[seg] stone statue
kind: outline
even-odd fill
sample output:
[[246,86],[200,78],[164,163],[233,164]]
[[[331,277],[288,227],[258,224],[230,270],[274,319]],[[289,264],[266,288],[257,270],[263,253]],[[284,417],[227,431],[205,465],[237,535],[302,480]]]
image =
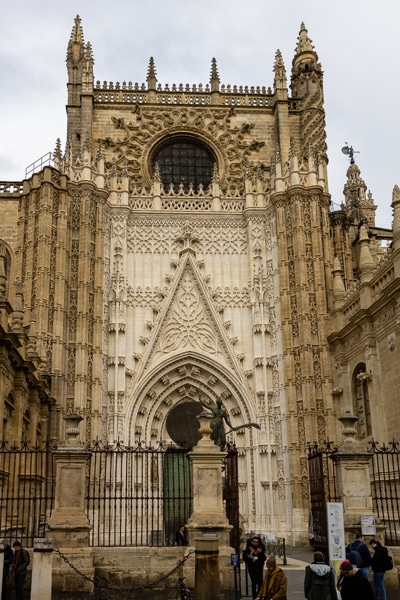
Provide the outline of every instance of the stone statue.
[[222,403],[221,397],[216,399],[216,406],[209,406],[202,401],[200,394],[199,395],[199,401],[204,408],[212,413],[212,418],[210,422],[210,426],[212,431],[210,437],[214,442],[218,446],[223,450],[226,445],[226,434],[224,422],[230,427],[229,433],[236,430],[241,429],[244,427],[254,427],[260,429],[259,425],[255,423],[250,423],[241,425],[238,427],[233,427],[228,414]]

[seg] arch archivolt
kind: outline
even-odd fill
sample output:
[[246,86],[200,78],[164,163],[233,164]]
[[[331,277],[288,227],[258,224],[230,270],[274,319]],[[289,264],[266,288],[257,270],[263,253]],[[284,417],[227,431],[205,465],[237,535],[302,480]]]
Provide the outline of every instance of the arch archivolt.
[[[233,426],[238,427],[242,424],[256,421],[254,403],[251,399],[249,390],[231,370],[209,357],[205,357],[198,354],[185,352],[172,358],[167,359],[152,369],[127,400],[127,437],[131,442],[140,439],[150,443],[167,438],[166,420],[170,410],[181,403],[189,401],[198,401],[199,392],[204,403],[214,403],[217,397],[221,397],[225,407],[229,413]],[[245,429],[245,436],[251,435],[251,430]]]

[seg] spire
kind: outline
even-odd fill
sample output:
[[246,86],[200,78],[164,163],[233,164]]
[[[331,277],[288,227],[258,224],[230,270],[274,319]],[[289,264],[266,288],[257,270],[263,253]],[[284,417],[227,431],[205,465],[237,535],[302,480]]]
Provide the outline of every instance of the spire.
[[83,32],[81,24],[81,19],[78,14],[75,18],[74,24],[68,45],[67,50],[67,65],[76,66],[83,56],[84,50],[84,41]]
[[156,90],[156,85],[157,81],[155,65],[153,57],[150,57],[149,65],[148,67],[147,76],[148,90]]
[[61,171],[62,162],[62,158],[61,143],[60,138],[57,138],[56,143],[55,149],[53,153],[53,159],[55,168],[56,168]]
[[210,77],[211,89],[212,92],[217,91],[219,91],[219,87],[220,81],[217,65],[217,62],[215,58],[212,58],[211,69]]
[[300,54],[304,52],[311,52],[316,54],[313,46],[312,41],[308,36],[308,32],[303,22],[302,21],[299,34],[297,46],[295,50],[295,58]]
[[287,100],[288,95],[287,84],[286,71],[281,52],[278,48],[275,55],[275,61],[274,65],[273,70],[275,74],[274,79],[274,93],[279,100]]
[[322,76],[323,76],[321,66],[318,62],[318,56],[303,22],[301,25],[294,57],[292,63],[292,71],[291,80],[292,96],[300,99],[305,98],[312,98],[315,105],[315,99],[318,105],[322,106],[323,102]]

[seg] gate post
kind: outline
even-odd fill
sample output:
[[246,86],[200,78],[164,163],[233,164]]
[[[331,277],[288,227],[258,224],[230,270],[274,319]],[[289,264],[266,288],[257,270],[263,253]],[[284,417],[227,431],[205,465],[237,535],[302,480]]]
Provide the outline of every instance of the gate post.
[[[91,454],[77,439],[79,432],[79,424],[83,417],[75,414],[65,416],[67,442],[53,451],[55,463],[55,485],[54,510],[49,520],[49,529],[55,541],[55,546],[59,547],[66,559],[87,577],[92,578],[94,574],[92,550],[89,546],[89,534],[91,527],[85,512],[86,466]],[[93,584],[80,576],[61,556],[56,549],[53,558],[53,589],[70,592],[70,597],[84,598],[93,592]],[[52,597],[57,598],[57,594]]]
[[[206,591],[200,583],[206,581],[207,577],[214,578],[216,559],[219,555],[219,574],[221,585],[221,591],[233,590],[233,573],[230,561],[230,556],[233,551],[229,545],[229,533],[232,528],[226,516],[223,501],[222,470],[223,461],[226,455],[210,438],[211,431],[210,422],[212,416],[208,413],[202,413],[197,417],[200,423],[199,431],[202,437],[189,455],[192,464],[193,482],[193,510],[187,525],[190,545],[196,538],[196,553],[201,553],[205,542],[208,554],[204,554],[200,562],[196,557],[196,569],[201,563],[201,574],[196,572],[196,596],[201,600],[207,600],[209,596],[205,595]],[[212,543],[213,537],[217,542]],[[213,552],[209,551],[213,545]]]
[[342,434],[344,439],[338,448],[337,452],[332,454],[332,458],[335,463],[338,495],[342,500],[343,504],[345,537],[347,542],[353,541],[357,532],[361,530],[360,515],[373,515],[373,506],[370,481],[370,473],[369,464],[373,454],[364,451],[355,437],[357,432],[354,426],[358,419],[348,411],[339,419],[343,426]]

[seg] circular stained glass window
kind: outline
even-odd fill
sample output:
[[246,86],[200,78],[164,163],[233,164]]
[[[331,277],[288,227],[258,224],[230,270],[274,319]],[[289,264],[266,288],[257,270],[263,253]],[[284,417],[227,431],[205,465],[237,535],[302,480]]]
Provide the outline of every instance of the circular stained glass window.
[[166,192],[173,186],[175,192],[178,192],[181,184],[185,192],[189,192],[190,185],[197,194],[201,185],[206,192],[211,183],[214,167],[216,161],[212,152],[206,145],[199,141],[186,137],[175,137],[167,143],[165,143],[158,149],[153,158],[153,168],[157,162],[163,187]]

